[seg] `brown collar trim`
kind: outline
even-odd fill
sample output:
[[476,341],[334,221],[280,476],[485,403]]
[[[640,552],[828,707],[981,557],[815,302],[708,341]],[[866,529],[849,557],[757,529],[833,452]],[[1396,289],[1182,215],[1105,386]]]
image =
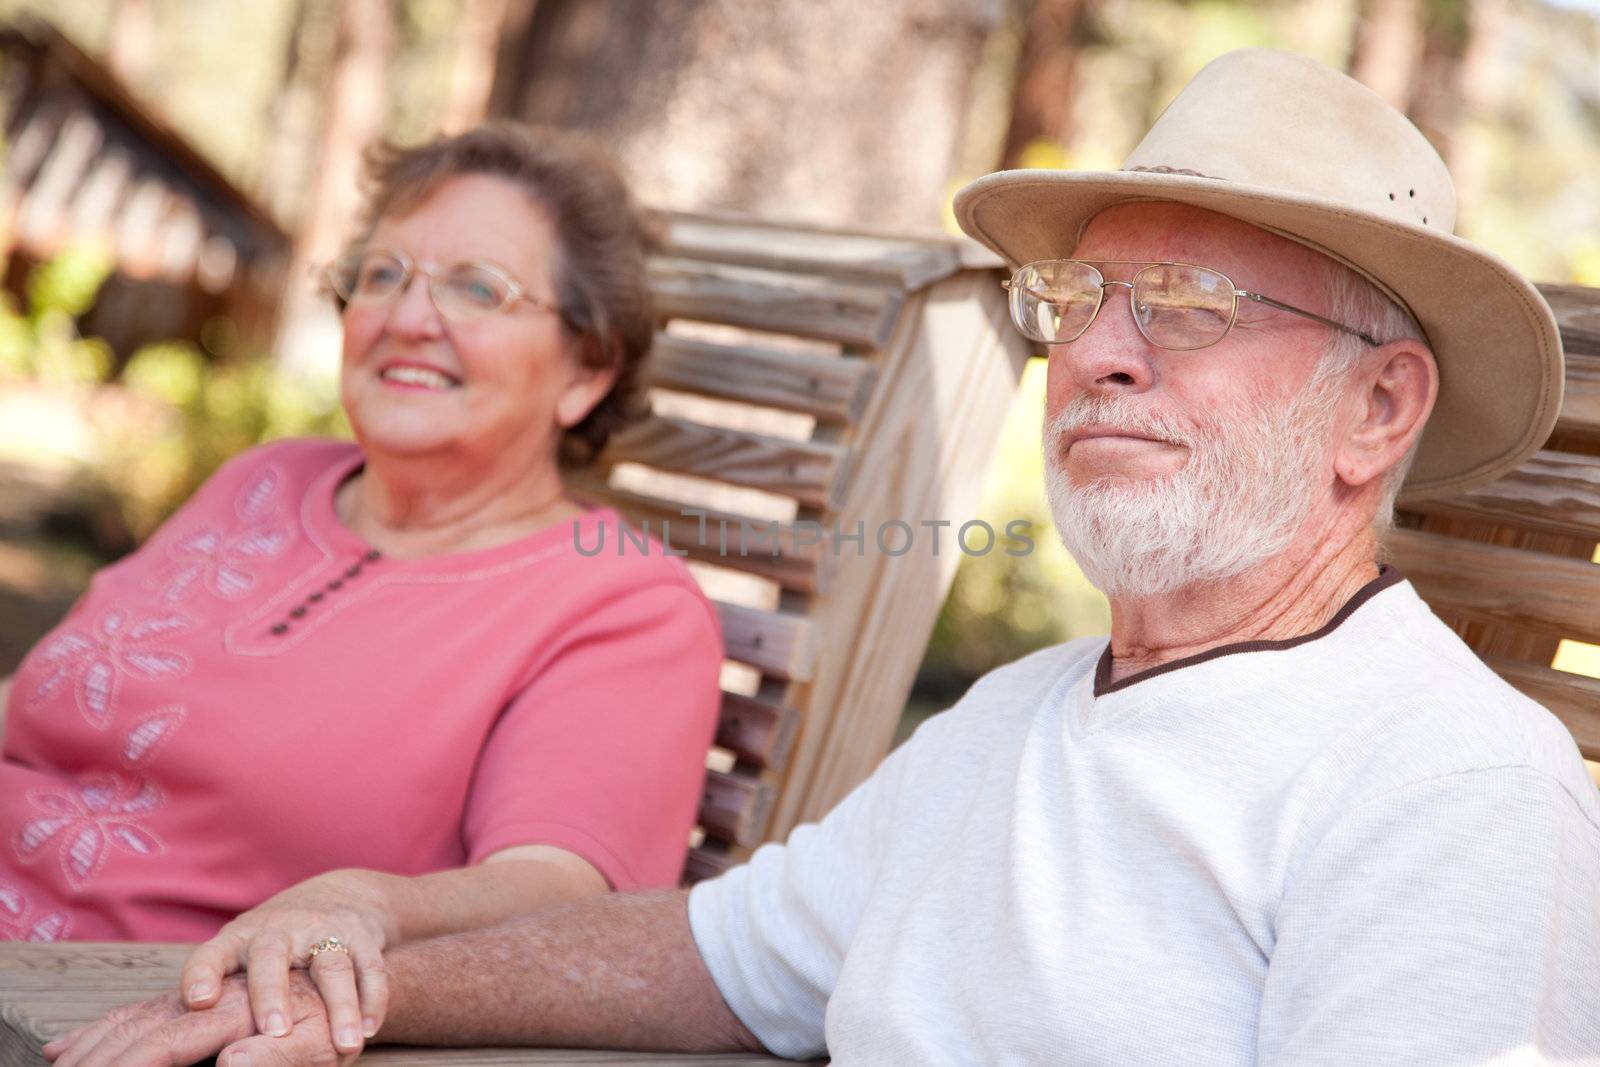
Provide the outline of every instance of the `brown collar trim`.
[[1287,649],[1325,637],[1343,623],[1362,605],[1378,593],[1403,581],[1403,575],[1393,565],[1383,564],[1377,577],[1358,590],[1327,623],[1314,632],[1287,639],[1250,641],[1221,645],[1193,655],[1158,665],[1112,683],[1110,679],[1113,659],[1109,641],[1097,665],[1094,680],[1094,696],[1101,697],[1157,676],[1232,654]]

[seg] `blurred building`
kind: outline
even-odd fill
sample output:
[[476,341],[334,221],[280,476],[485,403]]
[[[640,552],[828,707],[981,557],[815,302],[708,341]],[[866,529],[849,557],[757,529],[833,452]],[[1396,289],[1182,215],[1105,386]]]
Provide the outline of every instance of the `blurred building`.
[[3,283],[7,291],[21,297],[31,267],[77,244],[92,243],[111,255],[112,273],[94,305],[79,322],[83,334],[105,338],[121,362],[145,343],[184,338],[220,355],[241,340],[264,347],[275,322],[290,240],[270,216],[202,157],[182,137],[140,105],[101,64],[47,24],[31,21],[0,31],[0,116],[7,150],[0,166],[0,250],[7,262]]

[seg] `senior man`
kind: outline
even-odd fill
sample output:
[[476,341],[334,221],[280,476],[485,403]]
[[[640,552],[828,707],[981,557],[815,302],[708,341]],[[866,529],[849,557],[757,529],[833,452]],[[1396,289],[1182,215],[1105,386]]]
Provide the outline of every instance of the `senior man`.
[[[1120,172],[991,174],[957,196],[961,225],[1019,267],[1008,284],[1017,327],[1050,347],[1045,443],[1051,504],[1063,539],[1112,603],[1112,635],[1051,648],[986,676],[953,710],[932,720],[829,816],[690,894],[614,896],[391,952],[383,1041],[754,1049],[854,1063],[1495,1063],[1600,1061],[1600,804],[1562,726],[1489,672],[1376,555],[1396,492],[1455,492],[1513,467],[1548,434],[1559,399],[1562,363],[1552,318],[1529,284],[1494,257],[1451,236],[1454,198],[1444,166],[1411,124],[1357,84],[1300,56],[1250,50],[1217,59],[1177,98]],[[332,1008],[331,1025],[309,980],[296,980],[290,1037],[253,1036],[239,985],[210,1010],[182,1015],[175,999],[134,1009],[50,1048],[60,1064],[165,1062],[226,1048],[223,1067],[309,1059],[360,1022],[344,959],[325,953],[311,967]],[[371,987],[363,1007],[375,1022],[385,994]]]

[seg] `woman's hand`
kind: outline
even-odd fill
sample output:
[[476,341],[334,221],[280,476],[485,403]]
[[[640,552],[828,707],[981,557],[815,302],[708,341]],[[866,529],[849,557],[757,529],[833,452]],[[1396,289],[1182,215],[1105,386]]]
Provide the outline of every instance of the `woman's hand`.
[[397,940],[397,924],[392,906],[382,886],[388,877],[367,871],[341,870],[320,875],[291,887],[237,917],[191,954],[182,970],[179,988],[183,1002],[191,1009],[209,1008],[218,1000],[224,976],[240,969],[247,973],[248,999],[255,1026],[263,1035],[282,1036],[289,1032],[288,990],[291,968],[306,967],[326,1006],[330,1038],[341,1054],[353,1054],[381,1027],[389,994],[382,951]]

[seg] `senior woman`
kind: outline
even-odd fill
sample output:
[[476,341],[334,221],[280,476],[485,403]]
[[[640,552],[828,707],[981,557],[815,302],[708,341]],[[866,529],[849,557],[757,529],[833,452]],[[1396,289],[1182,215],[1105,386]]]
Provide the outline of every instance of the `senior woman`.
[[564,489],[563,469],[592,457],[625,412],[636,369],[652,338],[641,220],[611,164],[589,146],[554,132],[497,124],[373,159],[370,219],[354,249],[328,271],[344,317],[341,395],[357,444],[302,440],[268,445],[230,461],[136,554],[100,572],[67,619],[29,654],[9,686],[0,796],[0,937],[205,941],[183,969],[182,998],[193,1007],[214,1002],[224,973],[246,967],[258,1027],[285,1033],[287,968],[303,965],[339,1005],[334,1040],[351,1051],[382,1022],[384,946],[497,921],[514,913],[607,889],[674,884],[682,866],[716,714],[721,647],[714,614],[679,560],[661,553],[579,554],[618,515],[578,504]]

